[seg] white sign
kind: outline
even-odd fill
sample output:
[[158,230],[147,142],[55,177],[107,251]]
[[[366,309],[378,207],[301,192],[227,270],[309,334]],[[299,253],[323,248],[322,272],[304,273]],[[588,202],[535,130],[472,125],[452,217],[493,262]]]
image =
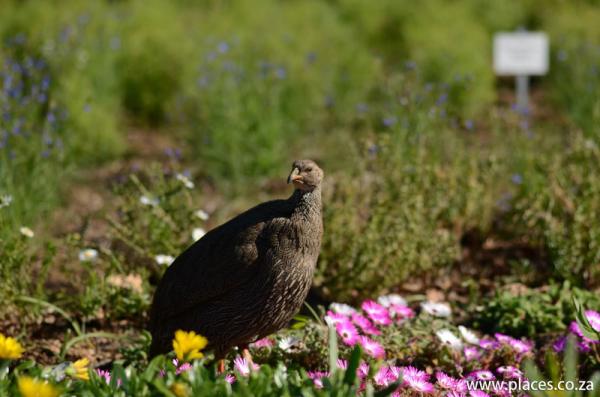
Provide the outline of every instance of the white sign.
[[543,75],[547,73],[549,62],[549,46],[546,34],[539,32],[517,32],[513,33],[497,33],[494,37],[494,69],[497,75],[509,75],[513,76],[522,75]]

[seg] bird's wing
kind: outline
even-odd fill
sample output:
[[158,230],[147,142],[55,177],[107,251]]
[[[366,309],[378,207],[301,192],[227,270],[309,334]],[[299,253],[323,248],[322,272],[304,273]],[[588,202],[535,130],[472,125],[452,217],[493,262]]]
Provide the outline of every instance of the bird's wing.
[[291,211],[283,200],[265,203],[251,209],[209,232],[180,255],[166,271],[155,293],[152,311],[153,323],[162,319],[171,317],[186,311],[195,306],[211,300],[236,288],[250,280],[263,266],[267,266],[278,243],[275,231],[285,227],[289,222],[289,216]]

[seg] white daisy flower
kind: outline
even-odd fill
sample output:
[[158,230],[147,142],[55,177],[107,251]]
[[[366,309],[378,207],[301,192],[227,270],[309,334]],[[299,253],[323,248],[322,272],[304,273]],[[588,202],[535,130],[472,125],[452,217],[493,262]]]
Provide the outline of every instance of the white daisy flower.
[[478,345],[480,341],[476,334],[467,328],[461,325],[458,328],[461,335],[463,339],[467,342],[471,344]]
[[349,316],[357,312],[356,309],[349,305],[342,303],[331,303],[330,305],[330,309],[334,312],[348,316]]
[[421,308],[427,313],[434,316],[439,317],[449,317],[451,314],[451,309],[449,305],[445,303],[440,303],[428,301],[421,303]]
[[98,255],[98,251],[94,249],[90,248],[80,250],[78,257],[81,262],[91,262],[97,259]]
[[6,194],[4,195],[0,195],[0,208],[7,207],[12,203],[13,199],[14,198],[10,195]]
[[463,345],[461,339],[456,336],[453,332],[448,329],[442,329],[438,331],[437,330],[436,335],[440,340],[443,344],[448,345],[453,349],[458,350],[462,349]]
[[195,211],[194,215],[203,221],[205,221],[209,219],[209,214],[205,211],[202,209],[198,209],[200,210]]
[[28,227],[23,226],[22,228],[21,226],[19,230],[21,234],[22,235],[28,238],[32,238],[34,237],[34,233],[33,230]]
[[193,189],[195,186],[193,182],[186,176],[180,173],[179,173],[177,174],[176,175],[176,179],[182,182],[186,188],[191,189]]
[[196,241],[203,237],[206,233],[204,229],[200,228],[194,228],[192,231],[192,237],[194,241]]
[[175,259],[174,257],[169,255],[160,254],[155,256],[155,260],[157,264],[162,265],[166,265],[168,266],[172,264]]
[[392,305],[396,305],[407,306],[407,302],[406,301],[403,297],[397,294],[390,294],[388,295],[380,296],[377,300],[379,304],[380,304],[385,307],[388,307]]
[[158,206],[159,202],[157,198],[152,197],[144,195],[142,195],[139,200],[141,204],[149,206]]
[[290,351],[292,347],[296,346],[300,340],[301,339],[292,336],[288,336],[279,340],[278,345],[278,347],[282,350],[286,352]]

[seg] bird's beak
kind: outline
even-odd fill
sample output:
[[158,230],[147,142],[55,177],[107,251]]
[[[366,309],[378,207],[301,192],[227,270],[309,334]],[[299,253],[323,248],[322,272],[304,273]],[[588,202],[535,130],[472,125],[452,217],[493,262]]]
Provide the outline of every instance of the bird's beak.
[[302,178],[299,174],[299,168],[295,167],[292,171],[288,177],[287,182],[288,184],[297,180],[299,180]]

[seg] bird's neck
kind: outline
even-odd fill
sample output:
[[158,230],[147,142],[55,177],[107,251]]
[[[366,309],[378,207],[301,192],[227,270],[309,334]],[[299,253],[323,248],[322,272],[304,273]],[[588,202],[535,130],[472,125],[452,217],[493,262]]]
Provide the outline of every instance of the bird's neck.
[[321,214],[321,187],[318,187],[311,191],[305,191],[298,189],[295,190],[290,198],[293,204],[292,218],[295,218],[299,220],[310,220],[317,216],[320,220]]

